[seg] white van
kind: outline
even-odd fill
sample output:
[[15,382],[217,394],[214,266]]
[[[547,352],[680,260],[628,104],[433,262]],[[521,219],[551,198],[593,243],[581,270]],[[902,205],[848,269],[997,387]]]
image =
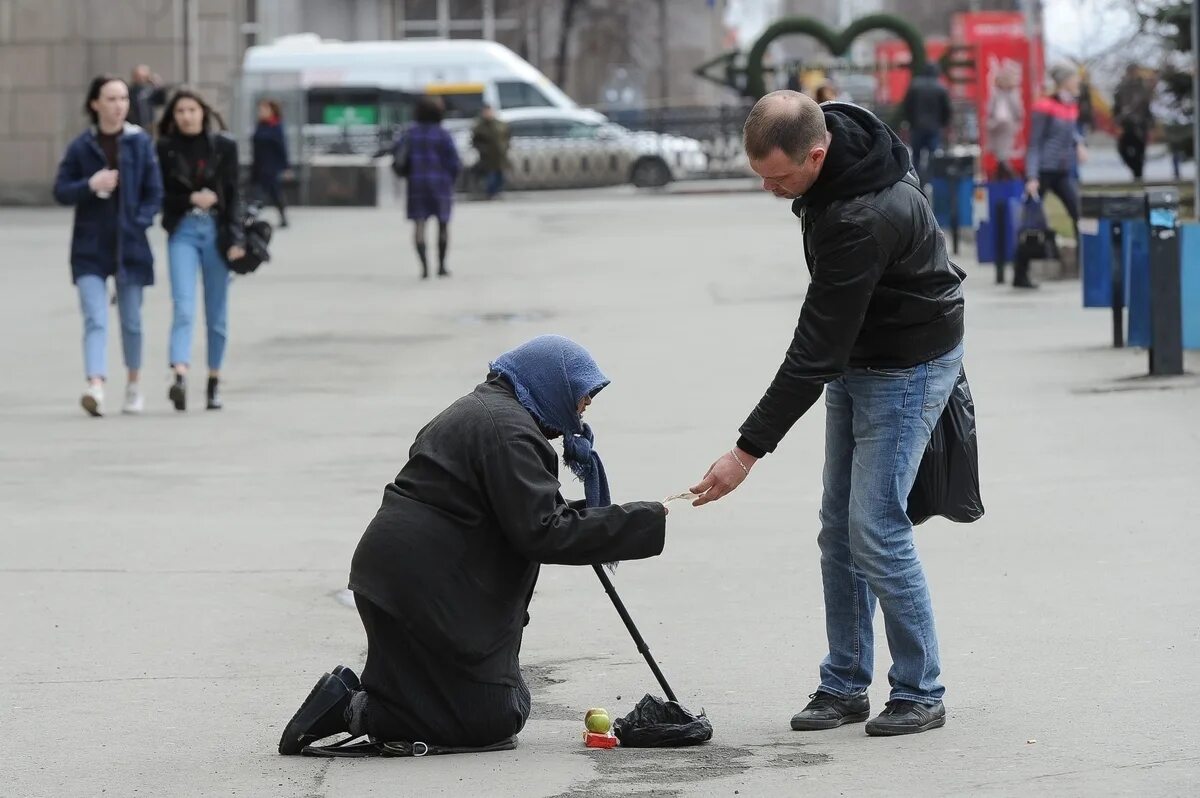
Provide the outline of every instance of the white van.
[[448,120],[475,118],[484,103],[497,109],[530,108],[576,109],[577,105],[535,67],[501,44],[482,40],[423,40],[348,42],[324,40],[311,33],[282,37],[271,44],[251,47],[246,51],[243,64],[241,98],[248,112],[259,97],[282,99],[288,113],[301,115],[306,149],[322,152],[333,140],[334,152],[370,152],[392,127],[408,121],[414,99],[430,93],[444,98]]

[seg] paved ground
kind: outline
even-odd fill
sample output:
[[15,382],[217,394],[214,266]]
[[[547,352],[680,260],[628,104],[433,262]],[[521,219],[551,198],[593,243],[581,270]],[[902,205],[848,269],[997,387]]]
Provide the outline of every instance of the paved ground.
[[[813,687],[824,638],[815,541],[823,415],[816,409],[738,493],[710,508],[673,511],[665,556],[619,569],[621,591],[686,706],[707,709],[718,734],[709,746],[677,752],[585,752],[579,739],[583,710],[597,704],[621,714],[655,684],[588,569],[545,569],[523,655],[538,703],[515,753],[399,761],[317,761],[274,754],[281,726],[321,672],[340,662],[361,666],[364,641],[355,613],[337,600],[354,546],[420,424],[482,378],[489,357],[541,331],[559,331],[586,341],[615,382],[590,412],[619,499],[655,499],[686,488],[725,447],[778,364],[804,289],[798,229],[784,205],[764,196],[628,197],[568,194],[464,206],[454,226],[453,280],[419,285],[398,213],[303,209],[278,241],[275,263],[234,286],[226,411],[177,415],[166,405],[167,286],[149,292],[146,317],[149,406],[144,418],[87,419],[78,408],[80,322],[65,263],[69,215],[59,211],[5,211],[0,220],[4,257],[6,343],[0,350],[0,603],[1,728],[10,730],[2,794],[18,796],[701,795],[1180,795],[1200,792],[1200,592],[1197,587],[1200,450],[1200,382],[1145,382],[1143,352],[1107,350],[1108,317],[1080,310],[1076,283],[1022,295],[991,285],[985,271],[970,265],[968,366],[979,406],[986,518],[971,527],[932,522],[918,532],[939,618],[950,721],[945,729],[906,740],[868,739],[860,726],[824,733],[790,733],[787,721]],[[886,699],[887,652],[880,647],[875,707]]]

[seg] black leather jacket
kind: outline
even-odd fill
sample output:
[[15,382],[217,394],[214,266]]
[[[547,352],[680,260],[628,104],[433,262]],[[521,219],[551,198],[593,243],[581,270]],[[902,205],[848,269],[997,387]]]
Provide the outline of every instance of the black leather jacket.
[[820,177],[806,195],[793,202],[793,212],[802,219],[804,252],[811,279],[791,345],[772,383],[740,430],[739,448],[757,457],[773,451],[790,428],[819,399],[825,384],[839,378],[848,367],[903,369],[931,360],[957,346],[963,339],[964,300],[960,282],[966,275],[949,260],[943,236],[927,200],[911,173],[908,152],[892,131],[866,110],[844,104],[826,105],[826,121],[834,137]]
[[207,186],[218,195],[218,203],[213,207],[218,227],[218,248],[223,258],[231,245],[244,246],[245,240],[242,222],[244,214],[239,186],[239,162],[236,142],[226,134],[210,132],[205,134],[208,140],[208,153],[201,177],[197,178],[192,167],[183,153],[184,146],[178,134],[162,138],[157,143],[157,153],[163,177],[164,192],[162,226],[171,234],[186,214],[192,210],[191,193]]

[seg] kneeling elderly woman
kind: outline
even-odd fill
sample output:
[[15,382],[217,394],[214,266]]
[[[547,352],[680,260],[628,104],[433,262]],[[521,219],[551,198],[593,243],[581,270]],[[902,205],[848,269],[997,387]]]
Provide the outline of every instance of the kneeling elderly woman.
[[[287,726],[278,745],[281,754],[299,754],[306,745],[335,734],[368,735],[373,741],[421,743],[446,747],[482,747],[505,743],[522,729],[530,714],[530,693],[520,674],[519,653],[529,605],[541,564],[584,565],[652,557],[663,552],[667,508],[658,501],[611,505],[606,477],[581,414],[608,381],[585,348],[560,336],[541,336],[501,356],[492,363],[486,381],[438,415],[418,433],[405,466],[385,491],[381,507],[362,537],[353,558],[349,582],[369,643],[362,679],[341,665],[321,678]],[[564,436],[565,463],[585,483],[586,502],[566,502],[560,494],[556,453],[548,439]]]

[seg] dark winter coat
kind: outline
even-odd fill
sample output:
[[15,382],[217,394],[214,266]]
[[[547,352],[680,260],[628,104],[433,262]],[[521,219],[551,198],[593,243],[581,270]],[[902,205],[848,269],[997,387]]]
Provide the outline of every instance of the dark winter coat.
[[205,133],[209,144],[209,156],[199,177],[195,175],[183,154],[181,140],[176,135],[163,138],[157,142],[158,157],[162,171],[164,192],[162,225],[168,233],[173,233],[182,219],[193,207],[190,198],[192,193],[206,187],[218,194],[218,203],[214,208],[218,230],[218,248],[223,258],[230,245],[244,246],[245,240],[243,224],[244,213],[239,186],[239,162],[236,142],[225,133]]
[[938,79],[936,67],[914,77],[902,103],[905,120],[913,131],[924,132],[938,131],[947,127],[951,120],[951,105],[949,93]]
[[848,367],[909,368],[952,350],[963,340],[964,300],[960,282],[965,275],[948,258],[943,236],[924,193],[912,176],[909,152],[894,132],[870,112],[847,103],[822,105],[832,140],[817,182],[793,204],[793,212],[802,220],[804,253],[811,279],[791,345],[775,378],[741,429],[740,448],[756,457],[773,451],[793,424],[817,401],[827,383],[840,377]]
[[481,119],[475,124],[472,134],[472,145],[479,153],[479,168],[487,172],[503,171],[509,168],[508,156],[510,137],[508,125],[498,119]]
[[257,183],[267,183],[275,181],[281,173],[291,168],[282,124],[275,122],[260,122],[256,127],[252,141],[252,179]]
[[406,624],[416,638],[470,680],[514,686],[519,685],[518,657],[527,610],[542,563],[580,565],[645,558],[661,554],[665,540],[665,516],[661,504],[641,502],[590,509],[565,501],[559,491],[557,453],[504,378],[494,375],[446,409],[417,434],[406,465],[385,491],[381,507],[364,534],[353,557],[349,587]]
[[126,124],[118,141],[118,189],[111,198],[102,199],[94,194],[87,182],[96,172],[108,167],[108,161],[98,142],[96,128],[85,131],[70,144],[59,165],[54,186],[54,195],[59,204],[76,206],[70,257],[73,281],[83,275],[116,276],[144,286],[154,283],[153,256],[146,232],[163,203],[163,187],[153,144],[144,130],[132,124]]

